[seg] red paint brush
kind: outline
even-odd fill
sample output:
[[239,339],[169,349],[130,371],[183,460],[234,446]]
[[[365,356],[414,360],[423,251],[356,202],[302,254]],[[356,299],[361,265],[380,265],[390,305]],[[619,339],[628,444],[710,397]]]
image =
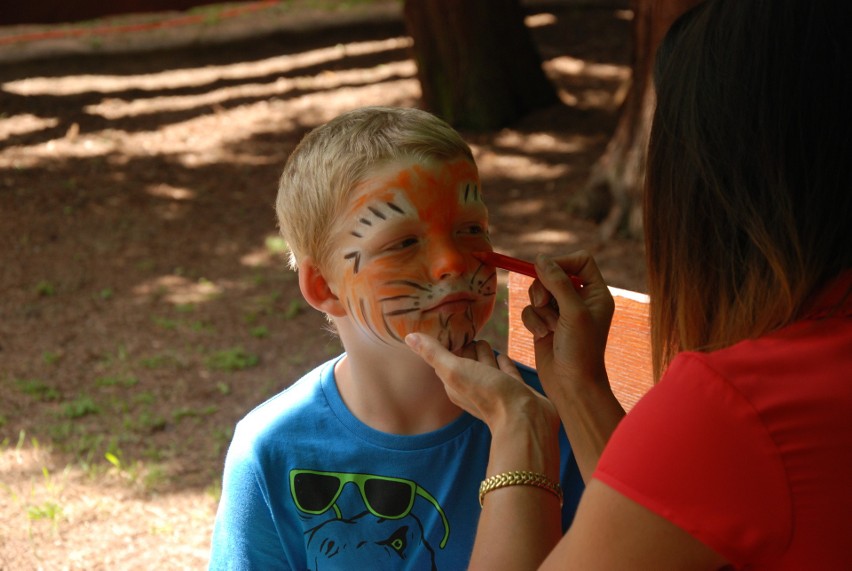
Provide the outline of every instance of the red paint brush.
[[[530,277],[537,278],[535,268],[533,263],[495,252],[475,252],[471,255],[485,263],[517,273],[519,273]],[[583,285],[579,277],[571,275],[569,277],[576,290],[582,289]]]

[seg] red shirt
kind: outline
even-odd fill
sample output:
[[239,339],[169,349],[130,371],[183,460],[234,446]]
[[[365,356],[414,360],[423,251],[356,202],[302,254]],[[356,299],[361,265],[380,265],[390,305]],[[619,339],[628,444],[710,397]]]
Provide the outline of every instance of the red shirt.
[[593,477],[679,526],[728,559],[735,567],[755,569],[852,569],[852,298],[852,272],[847,272],[832,284],[813,311],[805,318],[771,334],[710,353],[684,352],[675,358],[663,378],[620,423],[605,450]]

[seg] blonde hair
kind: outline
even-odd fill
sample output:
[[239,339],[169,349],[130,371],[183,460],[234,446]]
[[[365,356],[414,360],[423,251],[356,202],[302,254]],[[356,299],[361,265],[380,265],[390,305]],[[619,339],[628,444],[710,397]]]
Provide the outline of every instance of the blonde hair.
[[325,267],[329,259],[331,238],[329,229],[338,218],[353,188],[373,170],[391,161],[407,158],[418,160],[448,160],[463,158],[475,162],[469,146],[451,126],[428,112],[411,108],[365,107],[345,113],[308,133],[288,158],[280,179],[276,204],[279,229],[290,250],[290,267],[296,269],[299,260],[306,256],[312,256],[319,267]]

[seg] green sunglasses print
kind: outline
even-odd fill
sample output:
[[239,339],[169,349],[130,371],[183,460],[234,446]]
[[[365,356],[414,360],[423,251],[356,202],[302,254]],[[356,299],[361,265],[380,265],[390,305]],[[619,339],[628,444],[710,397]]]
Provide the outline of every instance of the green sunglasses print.
[[290,488],[293,499],[298,509],[305,513],[316,515],[320,515],[333,508],[338,520],[342,517],[336,502],[346,484],[351,483],[356,485],[369,512],[377,517],[391,520],[403,518],[411,512],[416,497],[420,496],[433,505],[441,517],[445,532],[439,548],[444,548],[449,536],[449,524],[445,514],[435,498],[424,489],[414,482],[406,479],[358,473],[344,473],[297,469],[290,472]]

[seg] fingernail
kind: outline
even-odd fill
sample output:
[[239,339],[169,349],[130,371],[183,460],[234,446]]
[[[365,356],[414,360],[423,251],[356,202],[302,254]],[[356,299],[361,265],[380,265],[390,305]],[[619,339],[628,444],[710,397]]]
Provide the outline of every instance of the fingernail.
[[534,287],[531,292],[531,300],[535,308],[536,307],[542,307],[546,302],[546,297],[542,291],[538,288]]
[[551,270],[556,263],[549,257],[544,254],[538,254],[536,257],[536,263],[541,269],[546,270]]
[[543,327],[533,327],[532,332],[534,339],[537,340],[541,339],[547,336],[551,332]]
[[411,349],[418,350],[421,344],[420,338],[414,333],[410,333],[405,336],[405,342]]

